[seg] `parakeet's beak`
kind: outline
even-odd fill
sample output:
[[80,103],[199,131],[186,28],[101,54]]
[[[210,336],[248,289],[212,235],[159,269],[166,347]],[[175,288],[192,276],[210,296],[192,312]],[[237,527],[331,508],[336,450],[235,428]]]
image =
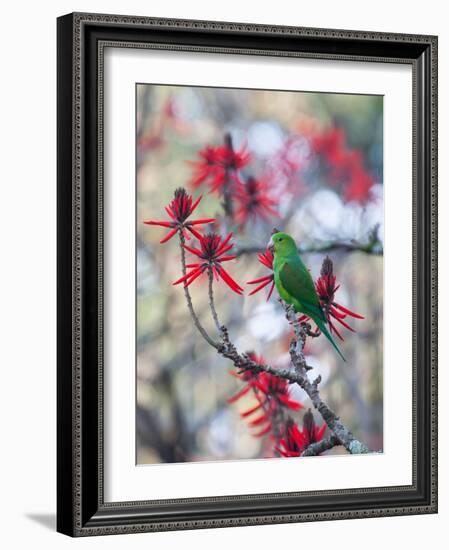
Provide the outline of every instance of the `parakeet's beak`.
[[274,252],[274,242],[271,236],[269,243],[268,241],[267,249],[268,247],[268,251],[269,249],[273,254]]

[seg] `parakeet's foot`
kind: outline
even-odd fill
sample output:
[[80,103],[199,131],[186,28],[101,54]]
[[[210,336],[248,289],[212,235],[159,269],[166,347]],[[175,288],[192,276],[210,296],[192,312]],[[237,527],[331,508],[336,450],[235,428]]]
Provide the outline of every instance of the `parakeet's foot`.
[[301,321],[301,326],[306,334],[306,335],[310,337],[315,338],[321,335],[321,332],[318,327],[313,331],[310,323],[303,321],[302,323]]

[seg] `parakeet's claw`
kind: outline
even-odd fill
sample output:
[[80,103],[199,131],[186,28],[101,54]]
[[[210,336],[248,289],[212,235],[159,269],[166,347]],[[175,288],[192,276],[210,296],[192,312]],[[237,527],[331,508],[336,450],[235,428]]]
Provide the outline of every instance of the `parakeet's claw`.
[[301,323],[301,327],[302,327],[307,336],[314,338],[321,336],[321,332],[318,327],[313,331],[310,323],[303,321]]

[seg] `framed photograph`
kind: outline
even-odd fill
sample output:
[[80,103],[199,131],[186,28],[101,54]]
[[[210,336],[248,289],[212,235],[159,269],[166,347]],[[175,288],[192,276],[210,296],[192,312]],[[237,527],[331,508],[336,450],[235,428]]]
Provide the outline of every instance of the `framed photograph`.
[[437,512],[437,37],[426,36],[76,13],[58,18],[58,532],[79,536],[429,513]]

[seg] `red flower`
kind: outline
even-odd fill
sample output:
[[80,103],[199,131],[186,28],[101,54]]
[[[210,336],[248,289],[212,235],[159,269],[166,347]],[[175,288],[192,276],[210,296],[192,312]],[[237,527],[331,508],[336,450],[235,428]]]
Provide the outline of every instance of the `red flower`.
[[[252,370],[246,370],[242,372],[238,373],[233,370],[229,372],[233,376],[244,382],[245,382],[245,386],[228,399],[228,403],[233,403],[235,402],[245,395],[252,389],[254,389],[254,384],[260,374]],[[258,364],[264,364],[265,360],[262,356],[258,356],[253,352],[248,352],[247,355],[250,360]]]
[[279,447],[276,449],[282,456],[287,457],[297,457],[301,455],[305,448],[304,437],[303,433],[301,431],[291,418],[287,420],[285,436],[281,439]]
[[159,114],[154,121],[153,125],[144,132],[138,139],[138,147],[140,152],[146,152],[160,148],[166,144],[166,140],[164,136],[166,129],[170,126],[178,133],[182,132],[183,126],[177,115],[176,103],[173,98],[169,97],[163,105]]
[[346,137],[344,131],[338,128],[331,128],[323,133],[313,137],[311,141],[311,146],[314,152],[322,157],[328,165],[330,182],[333,185],[343,185],[344,196],[348,200],[353,200],[361,202],[368,198],[370,189],[374,182],[373,177],[364,169],[361,151],[348,149],[346,145]]
[[354,151],[348,158],[348,166],[347,170],[348,176],[347,182],[344,189],[346,199],[362,202],[364,200],[368,197],[370,189],[374,183],[372,176],[364,170],[362,159],[360,154],[358,151]]
[[218,155],[218,148],[207,145],[197,153],[201,160],[195,161],[190,161],[190,164],[194,167],[195,171],[190,183],[194,189],[198,188],[203,183],[208,182],[215,186],[216,184],[220,185],[222,181],[223,172],[218,163],[219,156]]
[[319,427],[315,424],[314,416],[310,409],[303,416],[303,432],[304,442],[305,448],[314,443],[321,441],[323,437],[326,430],[326,423]]
[[[337,329],[332,319],[337,321],[351,332],[356,331],[343,320],[348,316],[359,319],[365,318],[339,304],[334,301],[334,297],[336,292],[340,286],[336,284],[336,277],[333,273],[333,262],[328,256],[323,262],[320,275],[315,284],[317,293],[322,307],[328,322],[330,330],[336,334],[339,339],[344,340],[340,333]],[[307,319],[307,316],[301,316],[300,321]]]
[[281,439],[279,447],[276,449],[283,457],[298,457],[312,444],[321,441],[326,430],[326,423],[319,427],[316,425],[313,415],[310,409],[305,414],[303,420],[303,430],[301,431],[295,423],[290,418],[287,422],[285,436]]
[[330,129],[313,137],[311,143],[312,148],[316,154],[320,155],[330,164],[335,167],[340,168],[345,163],[346,155],[347,155],[345,133],[341,128],[330,128]]
[[235,151],[232,144],[231,136],[227,134],[225,137],[225,142],[223,146],[213,147],[208,145],[198,152],[200,159],[191,163],[195,170],[194,174],[191,180],[191,185],[196,188],[205,183],[209,185],[211,192],[221,191],[223,185],[231,179],[227,176],[230,176],[248,164],[250,156],[243,147],[240,151]]
[[184,245],[184,248],[202,260],[201,262],[189,264],[186,266],[190,271],[172,284],[176,285],[182,283],[187,287],[205,272],[211,270],[217,281],[221,278],[232,290],[238,294],[242,294],[243,290],[238,284],[227,272],[222,266],[222,262],[234,260],[236,256],[225,255],[234,245],[229,243],[233,233],[231,233],[223,240],[217,233],[210,233],[206,235],[198,235],[200,245],[200,249]]
[[251,157],[249,153],[245,149],[243,146],[239,151],[235,151],[232,142],[231,136],[228,133],[225,137],[225,141],[224,145],[217,148],[217,152],[218,162],[225,168],[236,171],[241,169],[246,166],[249,162]]
[[273,195],[279,204],[280,199],[287,200],[292,206],[305,193],[306,189],[304,177],[305,170],[309,163],[308,157],[309,151],[308,143],[303,136],[292,135],[286,139],[281,147],[266,159],[264,169],[264,178],[269,184],[271,189],[275,189]]
[[237,222],[244,226],[249,219],[254,220],[259,217],[266,220],[271,216],[278,216],[277,212],[274,208],[277,204],[275,200],[268,195],[268,185],[266,181],[262,180],[258,180],[250,176],[244,184],[239,179],[239,184],[235,192],[235,197],[240,203],[235,215]]
[[[275,284],[274,279],[274,273],[270,274],[257,279],[247,282],[247,284],[256,284],[260,285],[251,291],[249,295],[252,295],[258,292],[263,288],[271,283],[271,286],[267,296],[267,302],[271,296],[274,289]],[[263,253],[258,254],[259,262],[272,271],[273,271],[273,253],[268,249]]]
[[268,159],[268,167],[270,172],[274,172],[274,176],[280,172],[288,178],[293,178],[306,163],[306,159],[303,150],[303,138],[295,135],[292,135],[286,139],[283,145],[272,157]]
[[160,148],[164,143],[163,138],[160,133],[152,134],[154,133],[148,133],[139,138],[138,143],[138,147],[140,151],[144,152]]
[[[241,418],[246,418],[251,416],[255,413],[262,413],[248,422],[252,428],[261,428],[252,435],[255,437],[261,437],[269,433],[273,428],[273,424],[282,412],[286,410],[298,410],[304,407],[302,404],[290,398],[290,390],[288,381],[277,376],[265,372],[255,373],[249,370],[234,376],[246,382],[245,386],[227,401],[232,404],[252,390],[257,401],[256,405],[253,406],[241,413]],[[259,364],[265,364],[264,358],[253,353],[248,353],[248,357],[253,361]]]
[[144,223],[148,225],[155,225],[172,229],[160,242],[162,244],[170,240],[178,231],[182,231],[189,240],[189,237],[186,230],[190,231],[197,239],[202,237],[192,226],[210,223],[216,221],[212,218],[207,218],[190,221],[186,221],[194,211],[203,197],[201,196],[193,203],[192,196],[187,193],[184,188],[177,188],[174,194],[174,198],[165,209],[171,220],[169,221],[145,221]]
[[257,380],[254,384],[265,396],[266,400],[273,404],[274,402],[274,407],[283,406],[289,409],[296,410],[303,408],[302,404],[291,399],[289,395],[290,386],[288,381],[275,375],[265,372],[261,372]]

